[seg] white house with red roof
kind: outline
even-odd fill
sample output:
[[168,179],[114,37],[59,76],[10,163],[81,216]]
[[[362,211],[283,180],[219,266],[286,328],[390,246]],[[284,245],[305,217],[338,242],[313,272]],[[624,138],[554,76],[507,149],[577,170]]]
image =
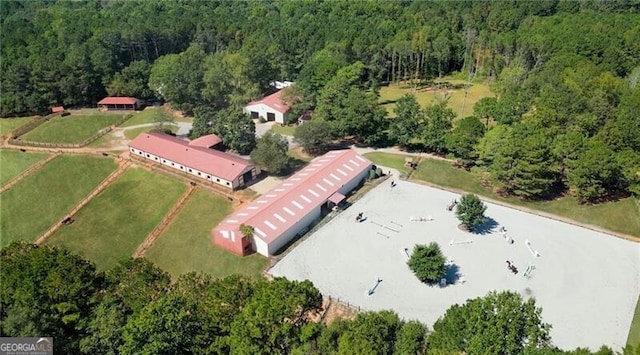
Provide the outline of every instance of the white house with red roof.
[[97,103],[99,107],[104,109],[111,110],[138,110],[141,106],[141,101],[134,97],[106,97]]
[[[271,256],[278,252],[298,235],[303,233],[313,222],[321,217],[323,209],[339,203],[354,189],[360,185],[368,176],[372,163],[352,150],[335,150],[314,159],[306,167],[241,209],[236,211],[211,231],[214,244],[239,255],[245,255],[255,251],[266,256]],[[239,230],[242,224],[253,227],[254,232],[251,238],[244,237]]]
[[282,90],[281,90],[259,100],[251,102],[244,107],[243,112],[252,116],[252,118],[257,119],[261,117],[268,121],[274,121],[282,124],[286,124],[286,115],[291,106],[290,104],[283,102],[281,98]]
[[139,158],[146,159],[231,189],[236,189],[242,187],[257,177],[260,173],[260,169],[247,160],[237,156],[205,147],[209,144],[220,139],[216,136],[210,137],[206,136],[190,142],[166,134],[155,132],[147,132],[139,135],[129,143],[130,154]]

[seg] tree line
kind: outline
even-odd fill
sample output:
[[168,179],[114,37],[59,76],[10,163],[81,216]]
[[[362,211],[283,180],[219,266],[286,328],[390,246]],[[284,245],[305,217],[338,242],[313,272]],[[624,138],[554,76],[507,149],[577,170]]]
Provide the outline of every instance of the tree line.
[[[106,94],[165,100],[173,107],[195,115],[192,138],[211,133],[219,134],[228,148],[248,155],[256,147],[254,122],[240,110],[244,104],[272,91],[271,80],[286,79],[297,82],[283,94],[292,107],[290,119],[313,109],[312,124],[301,126],[296,135],[306,149],[319,155],[333,139],[349,139],[359,143],[380,146],[397,145],[457,157],[467,167],[490,172],[489,179],[499,192],[527,199],[548,199],[571,191],[581,202],[596,202],[640,193],[640,87],[640,7],[631,1],[613,1],[387,2],[372,1],[336,2],[279,0],[246,2],[220,1],[192,2],[51,1],[43,2],[3,1],[0,5],[2,38],[0,116],[40,112],[53,105],[90,106]],[[446,105],[446,101],[422,108],[409,96],[398,101],[395,118],[390,119],[378,100],[380,86],[397,80],[416,85],[455,71],[471,82],[479,78],[491,78],[497,98],[484,98],[475,107],[472,117],[457,117]],[[281,147],[276,137],[267,147]]]
[[[99,272],[92,263],[63,249],[17,242],[0,250],[0,335],[15,337],[54,336],[54,352],[69,354],[95,353],[106,354],[285,354],[450,354],[461,353],[559,355],[614,355],[614,350],[604,347],[595,352],[584,349],[565,351],[555,348],[549,335],[550,326],[541,320],[542,311],[532,299],[525,299],[513,292],[494,292],[451,307],[429,330],[421,322],[401,320],[393,311],[362,312],[350,320],[339,319],[327,326],[318,321],[323,297],[310,281],[297,282],[279,278],[270,281],[239,276],[216,279],[204,274],[188,273],[172,281],[170,276],[145,259],[123,260],[110,270]],[[634,348],[628,347],[619,354],[634,355]]]

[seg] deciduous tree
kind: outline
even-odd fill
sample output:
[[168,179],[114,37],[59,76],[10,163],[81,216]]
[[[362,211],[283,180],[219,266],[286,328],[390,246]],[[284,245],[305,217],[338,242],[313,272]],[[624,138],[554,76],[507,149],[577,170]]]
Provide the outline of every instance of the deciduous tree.
[[290,158],[287,154],[288,150],[288,143],[287,139],[278,134],[274,134],[270,130],[257,140],[256,148],[251,153],[251,160],[271,173],[275,175],[279,175],[288,170]]
[[294,140],[308,153],[314,155],[320,155],[325,153],[328,149],[333,138],[331,127],[326,121],[318,119],[314,119],[310,121],[298,126],[294,133]]
[[551,348],[549,332],[551,325],[542,322],[541,309],[536,307],[534,299],[523,300],[519,294],[509,291],[498,293],[493,291],[486,296],[469,300],[463,305],[455,305],[449,308],[443,317],[437,320],[429,337],[429,350],[438,350],[449,353],[456,352],[491,354],[515,354],[526,353],[527,349]]
[[428,245],[416,245],[414,248],[410,258],[407,263],[409,267],[420,281],[429,284],[434,284],[440,281],[445,275],[445,258],[440,249],[439,245],[433,242]]

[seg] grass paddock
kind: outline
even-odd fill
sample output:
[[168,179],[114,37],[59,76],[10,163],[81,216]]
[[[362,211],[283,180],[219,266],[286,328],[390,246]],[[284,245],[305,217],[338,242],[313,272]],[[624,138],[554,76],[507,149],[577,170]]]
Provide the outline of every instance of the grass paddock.
[[5,118],[0,118],[0,137],[6,134],[28,122],[34,117],[30,116],[28,117]]
[[278,124],[274,124],[270,129],[273,133],[276,133],[285,136],[293,136],[295,131],[297,127],[296,125],[288,125],[282,126]]
[[34,173],[26,177],[13,187],[0,195],[0,246],[4,246],[16,240],[34,241],[51,226],[59,221],[73,206],[84,198],[112,172],[117,168],[117,164],[111,159],[76,155],[63,155],[53,160]]
[[22,139],[27,141],[54,143],[79,144],[92,136],[102,129],[116,123],[122,119],[122,114],[112,114],[97,113],[93,114],[74,114],[63,117],[56,117],[42,124],[24,135]]
[[393,168],[399,171],[402,176],[406,176],[409,172],[410,168],[406,167],[404,160],[407,157],[412,157],[408,155],[400,154],[396,154],[380,152],[372,152],[363,154],[363,156],[371,161],[376,165]]
[[147,258],[176,278],[180,275],[192,271],[204,272],[216,277],[223,277],[233,274],[241,274],[258,277],[269,261],[258,253],[242,258],[213,245],[211,237],[211,229],[232,212],[232,206],[227,200],[208,191],[198,189],[190,197],[183,208],[164,232],[145,254]]
[[49,239],[49,243],[56,244],[73,251],[96,263],[97,269],[106,270],[122,259],[130,257],[137,248],[174,205],[186,190],[186,185],[165,175],[149,172],[140,168],[129,168],[123,175],[99,195],[92,200],[74,216],[75,223],[63,227]]
[[0,184],[4,184],[33,165],[49,156],[49,154],[43,153],[37,153],[25,152],[10,150],[0,150]]

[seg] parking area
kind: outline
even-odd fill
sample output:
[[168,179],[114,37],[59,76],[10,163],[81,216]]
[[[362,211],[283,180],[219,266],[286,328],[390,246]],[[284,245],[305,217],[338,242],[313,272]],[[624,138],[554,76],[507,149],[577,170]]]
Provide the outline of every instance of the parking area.
[[[461,199],[457,194],[404,181],[397,181],[395,188],[386,182],[375,188],[292,250],[270,270],[270,274],[296,280],[310,279],[322,293],[359,306],[364,310],[392,309],[405,319],[417,319],[430,326],[453,304],[462,304],[468,299],[486,295],[490,291],[512,290],[526,297],[535,297],[545,322],[552,324],[551,334],[555,345],[567,350],[580,346],[595,349],[604,344],[619,349],[624,346],[640,290],[640,245],[569,224],[489,203],[486,214],[491,220],[476,235],[460,230],[454,212],[445,208],[455,199]],[[411,252],[415,244],[427,244],[433,241],[438,242],[449,263],[446,287],[432,287],[420,283],[408,268],[405,247]],[[506,227],[508,236],[514,240],[514,244],[508,244],[499,231],[502,226]],[[507,259],[519,269],[517,275],[510,272],[506,264]],[[373,294],[367,295],[378,279],[382,280]],[[366,219],[356,223],[356,217],[361,211]]]

